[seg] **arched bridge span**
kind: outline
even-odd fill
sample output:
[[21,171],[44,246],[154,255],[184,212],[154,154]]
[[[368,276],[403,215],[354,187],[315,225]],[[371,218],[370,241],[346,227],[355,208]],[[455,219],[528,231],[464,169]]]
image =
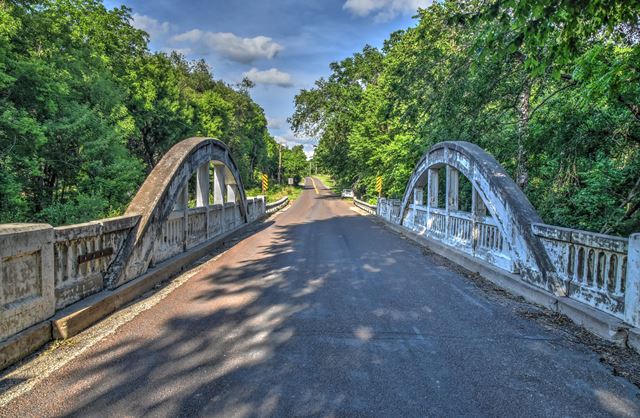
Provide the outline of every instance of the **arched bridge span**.
[[[117,255],[106,276],[106,284],[110,287],[115,287],[145,272],[152,263],[159,261],[164,253],[171,253],[171,249],[164,251],[158,247],[166,246],[176,239],[187,247],[189,237],[204,229],[208,234],[210,219],[208,211],[204,210],[203,222],[198,225],[187,225],[179,218],[184,214],[188,214],[190,199],[190,181],[195,175],[196,181],[191,186],[193,197],[190,202],[197,208],[207,208],[211,205],[220,205],[221,225],[229,216],[224,215],[225,209],[236,212],[234,223],[248,223],[249,211],[244,189],[238,168],[230,154],[228,147],[223,142],[210,138],[194,137],[182,141],[173,146],[153,169],[133,199],[126,211],[125,215],[140,215],[140,220]],[[176,225],[171,225],[172,215],[176,220]],[[176,232],[183,235],[184,239],[175,236]],[[202,215],[196,211],[195,215]]]
[[[438,143],[430,148],[419,161],[409,180],[402,200],[380,199],[376,214],[441,246],[444,254],[451,248],[513,273],[519,274],[519,278],[551,292],[557,296],[567,297],[588,304],[637,326],[640,322],[640,284],[637,272],[640,250],[633,250],[640,240],[640,234],[625,238],[545,224],[524,194],[497,161],[489,154],[476,145],[466,142],[457,141]],[[456,253],[455,259],[465,255]]]
[[[474,144],[462,141],[440,142],[431,147],[418,163],[409,181],[400,205],[398,222],[407,227],[449,242],[461,249],[512,272],[526,272],[526,277],[556,293],[563,293],[562,283],[555,278],[554,269],[542,244],[532,231],[532,225],[543,222],[524,194],[497,161],[489,154]],[[470,210],[461,210],[461,183],[465,177],[471,183]]]

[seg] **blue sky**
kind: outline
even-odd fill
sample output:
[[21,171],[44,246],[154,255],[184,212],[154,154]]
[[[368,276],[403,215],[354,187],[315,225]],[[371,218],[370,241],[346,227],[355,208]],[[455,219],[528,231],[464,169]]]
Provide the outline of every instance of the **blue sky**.
[[150,49],[164,51],[177,50],[182,52],[190,59],[204,58],[212,68],[215,77],[235,85],[246,75],[256,83],[251,95],[264,109],[269,121],[269,129],[278,141],[289,145],[303,144],[309,156],[316,141],[312,138],[295,138],[286,121],[293,111],[293,98],[301,88],[311,88],[315,80],[329,74],[329,63],[349,56],[367,44],[380,47],[391,32],[414,25],[412,18],[417,8],[428,6],[430,0],[225,0],[185,0],[181,1],[159,0],[105,0],[106,7],[113,7],[123,4],[132,9],[134,17],[134,25],[150,33]]

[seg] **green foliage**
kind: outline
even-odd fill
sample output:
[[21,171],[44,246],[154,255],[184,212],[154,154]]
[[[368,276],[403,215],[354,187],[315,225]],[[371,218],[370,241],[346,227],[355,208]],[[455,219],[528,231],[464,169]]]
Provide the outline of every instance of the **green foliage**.
[[273,156],[267,152],[271,138],[267,130],[263,110],[250,98],[246,84],[236,89],[214,78],[204,61],[188,62],[179,54],[150,53],[147,47],[148,35],[132,26],[130,11],[125,6],[108,11],[99,0],[45,0],[23,1],[0,1],[0,222],[40,221],[60,224],[85,221],[121,213],[145,177],[166,151],[178,141],[193,135],[213,136],[227,142],[239,166],[245,184],[254,184],[254,174],[273,166]]
[[308,162],[302,145],[297,145],[289,149],[283,148],[282,158],[283,180],[290,178],[294,178],[294,184],[298,184],[305,176],[308,171]]
[[408,179],[421,155],[433,144],[447,140],[464,140],[476,143],[497,157],[518,183],[547,223],[625,235],[640,229],[640,53],[639,8],[638,3],[609,1],[547,2],[540,0],[479,2],[472,0],[439,2],[420,12],[416,26],[392,34],[381,51],[368,47],[352,57],[331,65],[332,75],[317,81],[313,89],[303,90],[296,96],[296,109],[290,120],[293,130],[320,138],[314,160],[342,186],[351,186],[366,198],[375,196],[375,176],[383,175],[383,195],[401,198]]
[[316,174],[318,175],[314,175],[314,177],[318,178],[324,185],[331,189],[335,192],[338,191],[336,185],[335,181],[333,179],[330,175],[322,174]]

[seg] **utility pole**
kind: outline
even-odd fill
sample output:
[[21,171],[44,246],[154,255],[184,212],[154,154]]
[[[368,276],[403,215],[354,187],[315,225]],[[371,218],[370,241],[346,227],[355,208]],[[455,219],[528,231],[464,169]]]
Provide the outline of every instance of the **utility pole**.
[[281,148],[282,150],[282,145],[283,144],[279,143],[279,154],[278,173],[278,184],[282,185],[281,180],[281,169],[282,159],[282,155]]

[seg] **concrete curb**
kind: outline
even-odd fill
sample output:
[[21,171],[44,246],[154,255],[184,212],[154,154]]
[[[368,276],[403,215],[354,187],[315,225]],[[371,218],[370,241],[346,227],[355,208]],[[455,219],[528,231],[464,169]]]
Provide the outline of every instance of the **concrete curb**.
[[9,338],[0,344],[0,370],[1,370],[19,361],[44,345],[52,339],[52,334],[51,321],[47,320],[26,329]]
[[477,273],[487,280],[515,295],[520,296],[528,301],[542,306],[553,311],[564,314],[577,324],[582,326],[592,333],[606,340],[621,346],[628,346],[640,352],[640,329],[631,329],[620,319],[595,309],[589,306],[566,297],[559,297],[523,281],[518,275],[506,272],[455,249],[444,245],[430,238],[422,236],[379,217],[375,217],[391,230],[402,235],[457,264],[468,271]]
[[113,290],[104,290],[75,303],[56,313],[54,317],[37,324],[15,335],[0,343],[0,370],[7,368],[36,351],[53,339],[65,339],[74,336],[103,319],[125,305],[141,296],[158,284],[181,272],[195,261],[201,258],[216,248],[225,244],[227,240],[264,221],[270,215],[265,215],[250,223],[246,224],[208,242],[202,244],[163,262],[152,268],[139,277]]

